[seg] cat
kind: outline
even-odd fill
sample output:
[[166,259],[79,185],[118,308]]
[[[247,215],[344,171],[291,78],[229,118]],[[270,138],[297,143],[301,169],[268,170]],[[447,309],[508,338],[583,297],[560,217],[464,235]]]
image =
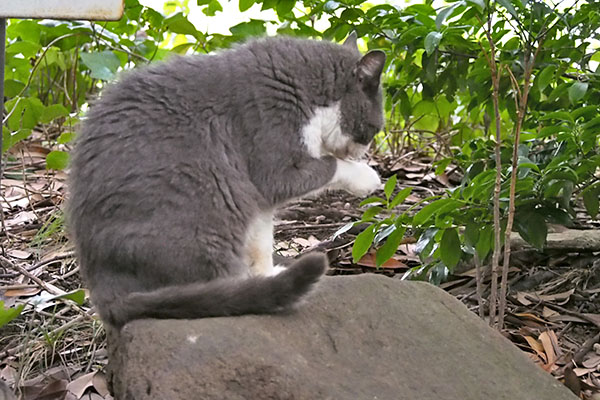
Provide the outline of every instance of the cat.
[[385,62],[385,53],[376,49],[363,55],[358,51],[356,35],[352,33],[343,44],[285,37],[260,38],[213,55],[183,56],[125,73],[117,82],[106,87],[84,118],[71,159],[68,216],[83,276],[102,321],[119,330],[128,321],[143,318],[196,318],[248,314],[271,313],[289,309],[303,297],[325,272],[328,264],[324,254],[306,254],[285,268],[273,265],[273,211],[287,201],[328,189],[343,189],[362,197],[382,186],[377,172],[359,160],[383,124],[381,77]]

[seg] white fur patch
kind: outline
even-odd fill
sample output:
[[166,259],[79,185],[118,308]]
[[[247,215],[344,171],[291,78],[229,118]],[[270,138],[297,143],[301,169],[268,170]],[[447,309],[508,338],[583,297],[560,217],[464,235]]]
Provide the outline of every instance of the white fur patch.
[[342,133],[340,122],[340,103],[337,102],[332,105],[327,107],[319,107],[314,110],[314,114],[306,125],[302,128],[302,138],[308,152],[312,157],[317,158],[327,155],[334,155],[335,157],[344,159],[348,157],[357,158],[363,155],[366,151],[368,147],[354,142],[351,136]]
[[340,189],[345,190],[359,197],[366,196],[381,187],[381,181],[376,171],[365,163],[355,161],[338,159],[335,173],[328,187],[331,189]]
[[313,115],[307,124],[302,128],[302,138],[308,152],[313,158],[319,158],[327,154],[332,153],[332,149],[336,147],[336,143],[343,144],[351,139],[346,136],[342,135],[339,121],[340,117],[339,109],[340,107],[339,103],[335,103],[331,106],[327,107],[319,107],[315,109]]
[[277,275],[282,272],[286,270],[286,267],[285,267],[281,265],[275,265],[271,271],[268,275],[269,276],[273,276]]
[[269,275],[273,274],[273,263],[272,259],[273,245],[273,212],[263,212],[256,216],[250,223],[247,229],[244,247],[245,260],[250,269],[250,275]]

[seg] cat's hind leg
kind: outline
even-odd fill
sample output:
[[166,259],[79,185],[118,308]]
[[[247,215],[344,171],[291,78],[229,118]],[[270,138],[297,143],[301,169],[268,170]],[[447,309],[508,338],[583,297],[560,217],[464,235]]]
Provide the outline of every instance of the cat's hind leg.
[[250,274],[254,276],[274,276],[286,269],[280,265],[274,266],[272,257],[273,247],[273,211],[263,211],[254,217],[250,222],[247,229],[244,246],[244,258],[250,270]]

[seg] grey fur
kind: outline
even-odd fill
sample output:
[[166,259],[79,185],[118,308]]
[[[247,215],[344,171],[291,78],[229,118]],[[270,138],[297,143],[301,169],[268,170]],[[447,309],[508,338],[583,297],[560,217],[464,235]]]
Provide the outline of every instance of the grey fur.
[[244,264],[242,250],[246,227],[257,214],[327,185],[337,170],[334,156],[312,158],[302,145],[301,130],[317,108],[340,102],[342,132],[366,145],[383,126],[379,77],[385,56],[380,52],[371,52],[362,58],[355,46],[286,38],[260,39],[216,55],[182,57],[125,74],[120,81],[105,89],[86,117],[72,158],[69,217],[82,271],[102,320],[117,327],[134,318],[183,318],[272,312],[288,307],[309,290],[326,269],[326,259],[319,255],[306,256],[275,277],[248,277],[248,266]]

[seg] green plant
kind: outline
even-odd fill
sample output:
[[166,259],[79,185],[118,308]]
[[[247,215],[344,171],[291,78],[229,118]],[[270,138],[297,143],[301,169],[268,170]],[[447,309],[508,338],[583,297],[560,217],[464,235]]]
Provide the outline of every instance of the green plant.
[[[527,241],[540,250],[545,244],[548,222],[568,225],[575,215],[573,204],[581,198],[589,215],[593,218],[597,215],[600,189],[597,173],[600,163],[598,136],[600,132],[600,94],[597,89],[599,52],[591,47],[590,37],[597,39],[600,25],[600,9],[597,3],[577,2],[570,8],[560,10],[543,2],[512,0],[493,3],[457,1],[436,11],[426,5],[414,10],[422,24],[414,29],[424,36],[420,69],[408,78],[406,69],[416,71],[412,65],[388,77],[387,88],[390,107],[390,133],[419,134],[443,141],[442,146],[431,146],[438,174],[443,172],[450,163],[455,163],[464,173],[462,184],[439,199],[433,199],[412,217],[411,226],[419,238],[417,249],[425,265],[417,272],[428,272],[430,279],[437,281],[462,260],[474,259],[476,265],[486,262],[493,249],[491,314],[495,315],[497,269],[500,247],[514,228]],[[501,327],[510,247],[505,245],[499,324]],[[362,236],[373,239],[377,236],[380,226],[374,222]],[[367,246],[357,238],[355,245],[361,252]]]

